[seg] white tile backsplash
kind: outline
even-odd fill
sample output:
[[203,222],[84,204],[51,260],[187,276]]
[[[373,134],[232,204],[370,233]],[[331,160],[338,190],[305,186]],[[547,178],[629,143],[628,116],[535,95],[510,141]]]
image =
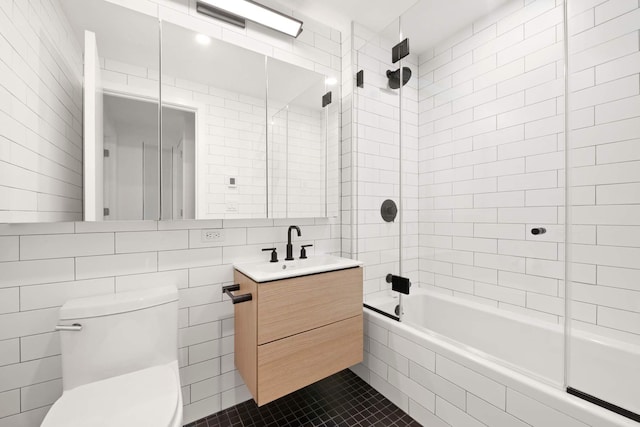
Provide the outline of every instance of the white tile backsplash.
[[33,284],[49,283],[53,281],[74,280],[74,258],[64,258],[62,259],[55,259],[7,262],[0,263],[0,288],[26,285]]
[[75,279],[81,279],[107,277],[117,275],[124,275],[158,271],[158,255],[154,252],[111,255],[95,256],[79,257],[75,259]]
[[171,251],[165,251],[157,253],[157,266],[159,271],[171,270],[195,267],[204,267],[213,264],[220,264],[222,260],[223,248],[201,248],[199,249],[190,249]]
[[106,233],[90,234],[72,234],[48,235],[20,236],[20,259],[25,260],[55,258],[63,258],[72,257],[80,255],[105,255],[114,253],[114,235],[111,233]]
[[115,253],[128,253],[184,249],[189,248],[189,236],[187,231],[183,230],[176,230],[174,231],[160,231],[138,232],[121,232],[115,234]]

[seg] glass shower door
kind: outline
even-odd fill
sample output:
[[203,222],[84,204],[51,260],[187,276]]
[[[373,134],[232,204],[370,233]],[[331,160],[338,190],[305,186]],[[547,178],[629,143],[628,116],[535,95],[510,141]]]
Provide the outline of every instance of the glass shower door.
[[400,210],[400,90],[391,86],[387,71],[392,72],[399,67],[392,60],[392,48],[399,42],[399,21],[395,20],[382,33],[375,34],[356,24],[356,69],[363,77],[361,86],[355,88],[354,109],[354,119],[356,123],[356,141],[353,150],[353,166],[357,170],[357,184],[354,209],[359,213],[354,219],[356,239],[354,250],[356,257],[365,262],[364,301],[366,305],[391,317],[397,318],[396,310],[399,300],[397,293],[391,291],[391,284],[386,281],[389,274],[400,275],[400,217],[391,215],[386,221],[381,214]]
[[566,381],[569,392],[640,421],[640,197],[640,52],[638,42],[640,26],[640,9],[637,2],[607,1],[597,5],[579,0],[568,0],[569,125],[568,141],[570,168],[568,179],[568,219],[572,224],[568,238],[568,299]]
[[[418,93],[419,83],[418,54],[409,51],[408,55],[400,58],[393,68],[387,73],[389,80],[389,86],[393,88],[398,87],[400,99],[400,111],[399,115],[400,129],[400,141],[398,153],[400,174],[399,191],[400,208],[399,213],[399,239],[400,255],[399,272],[400,276],[409,280],[413,287],[410,291],[418,288],[420,279],[419,202],[419,159],[419,122]],[[399,23],[400,29],[397,46],[401,46],[405,43],[410,49],[411,45],[409,37],[404,30],[404,24],[405,16],[401,16]],[[407,312],[403,295],[399,294],[402,321]]]
[[[401,238],[402,256],[400,269],[413,283],[411,294],[425,293],[423,300],[442,300],[489,310],[502,318],[517,319],[539,325],[551,332],[545,339],[544,357],[535,357],[536,363],[516,365],[521,371],[561,388],[563,383],[564,257],[564,198],[565,188],[564,143],[563,8],[561,3],[537,0],[529,2],[510,1],[500,5],[465,1],[466,12],[474,11],[475,19],[459,29],[424,27],[424,17],[429,16],[438,22],[447,20],[444,9],[425,1],[418,2],[400,18],[401,35],[396,42],[409,38],[410,53],[392,71],[406,68],[412,71],[410,79],[406,74],[397,80],[403,82],[400,111],[402,162],[401,209],[403,213]],[[411,296],[405,306],[403,322],[432,330],[469,345],[466,334],[456,335],[440,325],[455,323],[450,319],[433,316],[436,311],[413,306]],[[487,326],[461,316],[455,319],[472,338],[487,335]],[[471,345],[509,364],[510,355],[493,345],[471,340]],[[490,332],[501,335],[498,327]]]

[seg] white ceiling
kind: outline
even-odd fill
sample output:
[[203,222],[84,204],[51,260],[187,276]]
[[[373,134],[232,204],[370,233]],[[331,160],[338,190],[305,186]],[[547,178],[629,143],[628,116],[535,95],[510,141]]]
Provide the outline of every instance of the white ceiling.
[[[381,31],[393,20],[415,4],[419,0],[281,0],[277,2],[292,10],[297,11],[318,21],[326,23],[344,32],[348,31],[351,21],[357,22],[374,31]],[[443,2],[449,0],[439,0]]]
[[[401,16],[399,25],[402,31],[403,38],[409,38],[411,51],[419,54],[436,45],[494,10],[509,0],[421,0]],[[353,1],[363,1],[361,0],[349,0]]]
[[[283,5],[322,22],[328,22],[344,31],[348,28],[348,22],[355,21],[376,33],[383,31],[396,38],[402,25],[403,37],[409,37],[412,52],[420,54],[495,9],[508,0],[321,0],[279,0]],[[401,16],[401,23],[397,21]]]

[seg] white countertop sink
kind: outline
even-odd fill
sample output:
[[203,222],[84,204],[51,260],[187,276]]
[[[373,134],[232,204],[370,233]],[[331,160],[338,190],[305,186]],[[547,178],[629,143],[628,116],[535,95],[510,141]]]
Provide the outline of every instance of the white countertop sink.
[[280,261],[275,263],[271,263],[267,261],[250,263],[234,264],[234,268],[247,276],[256,282],[265,282],[288,278],[351,268],[364,265],[361,261],[355,260],[329,255],[318,255],[303,259],[298,259],[291,261]]

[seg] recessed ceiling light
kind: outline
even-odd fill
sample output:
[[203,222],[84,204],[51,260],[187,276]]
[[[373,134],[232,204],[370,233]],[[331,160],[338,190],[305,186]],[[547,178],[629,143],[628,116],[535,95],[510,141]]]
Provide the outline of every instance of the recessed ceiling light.
[[211,42],[211,38],[203,34],[197,34],[195,38],[196,42],[202,45],[209,45]]
[[[302,31],[303,22],[299,20],[257,3],[250,0],[197,0],[198,11],[224,20],[230,23],[237,23],[233,21],[238,21],[237,25],[243,26],[242,22],[242,18],[271,28],[296,38]],[[212,8],[221,10],[223,14],[216,14],[214,10],[206,10]],[[207,5],[208,7],[201,8],[200,5]],[[237,18],[240,18],[239,22]]]
[[329,77],[325,79],[326,86],[327,85],[331,86],[337,84],[337,79],[334,77]]

